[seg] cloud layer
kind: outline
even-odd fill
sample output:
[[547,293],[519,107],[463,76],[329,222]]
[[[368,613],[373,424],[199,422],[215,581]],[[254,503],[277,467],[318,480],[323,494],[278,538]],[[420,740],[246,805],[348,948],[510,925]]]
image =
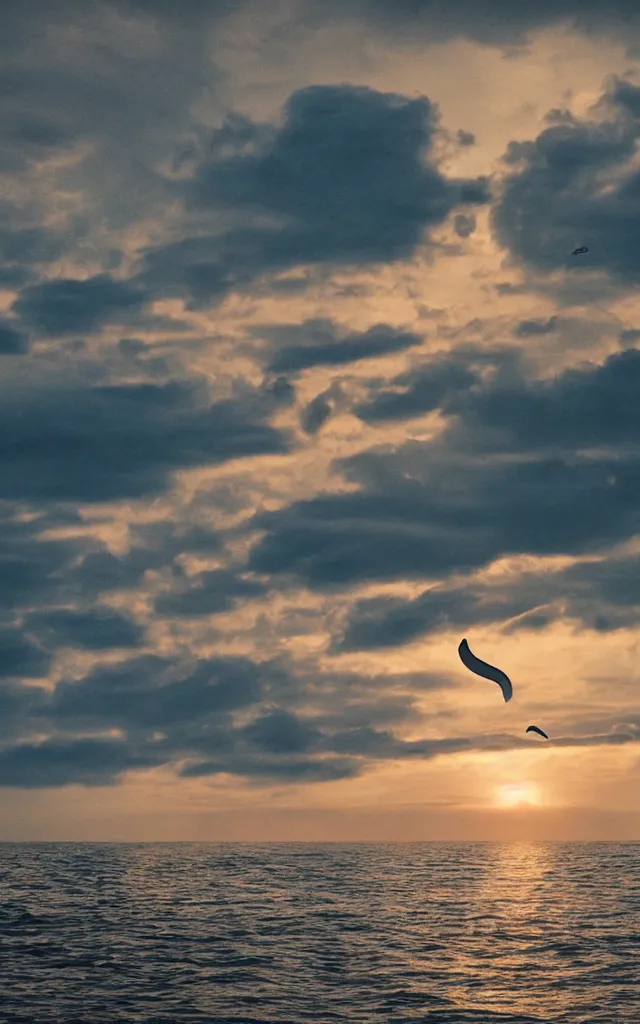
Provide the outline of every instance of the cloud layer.
[[[415,89],[396,56],[403,39],[441,69],[448,42],[464,40],[504,75],[505,104],[517,44],[545,47],[531,33],[565,22],[632,46],[640,20],[631,2],[453,3],[360,1],[296,5],[286,22],[250,39],[245,21],[256,5],[111,0],[90,11],[70,0],[54,6],[35,2],[8,15],[1,43],[7,112],[0,125],[0,527],[0,788],[116,785],[132,773],[170,767],[180,787],[243,780],[248,786],[350,784],[387,763],[424,764],[474,753],[514,758],[532,744],[509,724],[487,731],[450,673],[437,670],[431,652],[475,626],[524,644],[567,627],[594,643],[639,626],[636,538],[640,533],[640,335],[634,296],[640,270],[640,87],[613,67],[596,103],[576,114],[566,91],[526,124],[538,124],[492,155],[479,122],[462,131],[442,113],[459,102],[452,88]],[[571,689],[557,715],[556,748],[610,748],[638,742],[638,711],[627,698],[571,722]],[[310,59],[310,41],[322,24],[335,30],[354,22],[374,52],[384,34],[389,60],[353,74]],[[305,58],[251,85],[251,61],[275,53],[278,34],[300,46]],[[230,39],[244,56],[228,68]],[[526,566],[498,572],[501,558]],[[591,93],[577,77],[573,97]]]

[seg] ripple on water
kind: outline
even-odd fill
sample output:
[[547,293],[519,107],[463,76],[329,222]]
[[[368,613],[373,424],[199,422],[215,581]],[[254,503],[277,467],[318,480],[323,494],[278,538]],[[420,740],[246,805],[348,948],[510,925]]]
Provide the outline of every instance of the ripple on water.
[[3,980],[1,1024],[94,1024],[172,1024],[178,1020],[216,1024],[272,1024],[341,1021],[368,1024],[638,1024],[640,1018],[640,844],[433,844],[216,846],[193,844],[0,844],[0,950]]

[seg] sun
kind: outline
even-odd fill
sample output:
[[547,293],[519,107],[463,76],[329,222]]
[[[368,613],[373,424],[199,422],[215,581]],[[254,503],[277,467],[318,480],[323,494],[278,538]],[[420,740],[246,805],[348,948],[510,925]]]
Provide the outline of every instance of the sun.
[[540,796],[539,789],[535,783],[527,782],[519,782],[501,786],[497,792],[497,802],[499,806],[506,808],[510,808],[530,806],[531,807],[538,806],[540,802]]

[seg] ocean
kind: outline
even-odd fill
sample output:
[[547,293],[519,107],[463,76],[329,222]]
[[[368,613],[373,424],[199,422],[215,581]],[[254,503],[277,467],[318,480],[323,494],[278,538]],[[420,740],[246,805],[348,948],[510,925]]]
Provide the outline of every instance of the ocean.
[[556,843],[266,844],[0,844],[0,1021],[4,1024],[111,1022],[257,1024],[315,1022],[466,1024],[640,1024],[640,843]]

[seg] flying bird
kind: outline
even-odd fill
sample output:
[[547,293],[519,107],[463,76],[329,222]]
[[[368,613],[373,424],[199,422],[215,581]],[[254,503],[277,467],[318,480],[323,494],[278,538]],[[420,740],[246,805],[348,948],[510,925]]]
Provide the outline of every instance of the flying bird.
[[572,255],[578,255],[586,253],[589,251],[587,247],[586,246],[582,246],[577,248],[573,250]]
[[549,739],[549,736],[542,730],[538,727],[534,725],[529,725],[526,730],[526,733],[534,732],[541,736],[541,737],[545,739]]
[[470,649],[467,640],[463,639],[460,644],[458,650],[459,655],[463,663],[469,670],[478,675],[495,682],[500,686],[506,703],[511,699],[513,692],[512,684],[508,676],[501,670],[483,661],[475,656]]

